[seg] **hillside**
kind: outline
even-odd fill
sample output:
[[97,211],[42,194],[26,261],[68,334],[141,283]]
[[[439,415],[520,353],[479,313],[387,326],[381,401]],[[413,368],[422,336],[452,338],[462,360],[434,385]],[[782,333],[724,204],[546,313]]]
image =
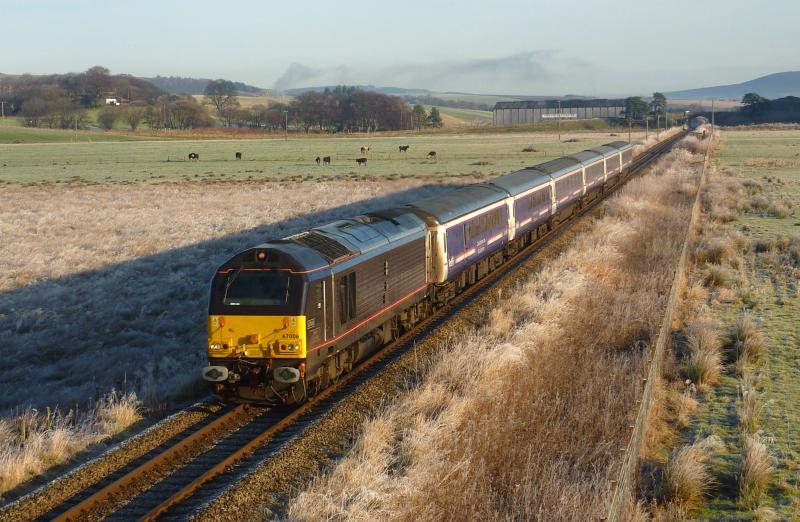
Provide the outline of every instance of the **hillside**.
[[741,99],[746,93],[755,92],[767,98],[773,99],[788,96],[800,96],[800,71],[789,71],[768,75],[738,84],[723,85],[670,92],[665,93],[668,98],[689,99],[717,98],[730,99]]
[[[196,78],[173,76],[157,76],[149,78],[141,78],[148,81],[157,87],[171,94],[187,94],[194,95],[203,94],[206,86],[211,80],[204,78]],[[269,94],[269,90],[234,81],[237,90],[240,95],[265,95]]]

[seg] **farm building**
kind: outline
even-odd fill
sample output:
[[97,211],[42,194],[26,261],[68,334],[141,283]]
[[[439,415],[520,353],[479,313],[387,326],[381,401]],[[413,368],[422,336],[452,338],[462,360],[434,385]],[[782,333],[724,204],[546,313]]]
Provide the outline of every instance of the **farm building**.
[[[559,118],[559,100],[525,100],[510,102],[497,102],[493,110],[493,124],[498,125],[513,125],[540,122]],[[625,99],[571,99],[560,101],[560,119],[584,119],[620,117],[625,105]]]

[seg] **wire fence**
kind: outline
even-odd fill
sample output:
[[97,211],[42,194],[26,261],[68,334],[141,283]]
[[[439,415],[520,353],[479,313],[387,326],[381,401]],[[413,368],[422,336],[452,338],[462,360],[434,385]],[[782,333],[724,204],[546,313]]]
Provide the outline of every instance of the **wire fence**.
[[[657,338],[648,355],[649,370],[644,380],[644,388],[641,399],[637,402],[639,408],[629,441],[626,447],[619,449],[625,453],[618,475],[611,483],[613,490],[613,497],[607,516],[600,520],[616,522],[622,519],[626,507],[631,503],[638,460],[648,413],[652,400],[654,387],[661,371],[661,365],[665,348],[671,337],[671,325],[678,298],[678,291],[683,282],[691,237],[700,212],[701,191],[705,183],[707,165],[712,141],[708,141],[696,194],[681,253],[674,277],[667,305]],[[713,135],[708,140],[713,140]]]

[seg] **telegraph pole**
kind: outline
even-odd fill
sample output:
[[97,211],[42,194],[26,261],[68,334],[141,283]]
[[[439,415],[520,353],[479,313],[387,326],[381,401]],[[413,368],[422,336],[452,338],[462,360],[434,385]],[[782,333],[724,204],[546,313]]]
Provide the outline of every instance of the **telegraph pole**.
[[283,112],[285,113],[285,141],[288,141],[288,110],[284,110]]
[[558,119],[557,117],[558,125],[558,141],[561,142],[561,132],[560,128],[561,118],[561,102],[562,101],[558,100]]
[[711,103],[711,130],[712,134],[713,134],[715,126],[715,111],[714,98],[712,98]]
[[631,139],[632,121],[630,114],[628,120],[629,120],[628,131],[628,142],[629,144],[631,143]]
[[646,113],[645,115],[645,119],[646,133],[645,138],[647,141],[649,134],[649,117]]
[[0,117],[5,118],[4,109],[4,104],[7,102],[3,101],[0,101]]

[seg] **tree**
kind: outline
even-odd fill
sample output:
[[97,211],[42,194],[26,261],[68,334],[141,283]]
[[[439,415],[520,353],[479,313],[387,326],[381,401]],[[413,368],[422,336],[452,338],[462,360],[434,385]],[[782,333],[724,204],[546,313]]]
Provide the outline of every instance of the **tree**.
[[122,114],[122,119],[130,126],[131,130],[135,132],[141,122],[144,118],[146,110],[146,107],[139,105],[130,105],[125,108]]
[[667,105],[667,100],[664,94],[659,92],[654,92],[651,99],[650,106],[651,112],[655,115],[664,115],[666,111]]
[[230,81],[222,79],[209,81],[204,91],[204,102],[213,106],[220,117],[232,109],[238,107],[239,103],[236,95],[237,91],[234,83]]
[[443,127],[443,123],[438,107],[432,107],[428,118],[430,126],[435,128],[439,128]]
[[412,115],[413,123],[414,127],[418,130],[427,125],[428,121],[428,115],[426,110],[424,106],[419,104],[415,104],[412,110]]
[[119,119],[120,115],[119,111],[116,107],[110,106],[104,106],[99,112],[97,116],[97,121],[100,126],[105,129],[108,130],[112,129],[116,121]]
[[625,100],[624,116],[627,120],[636,120],[643,119],[649,109],[648,104],[640,97],[630,97]]
[[751,92],[744,95],[742,99],[743,109],[742,107],[743,112],[749,113],[753,117],[760,115],[767,107],[769,103],[769,100],[756,93]]

